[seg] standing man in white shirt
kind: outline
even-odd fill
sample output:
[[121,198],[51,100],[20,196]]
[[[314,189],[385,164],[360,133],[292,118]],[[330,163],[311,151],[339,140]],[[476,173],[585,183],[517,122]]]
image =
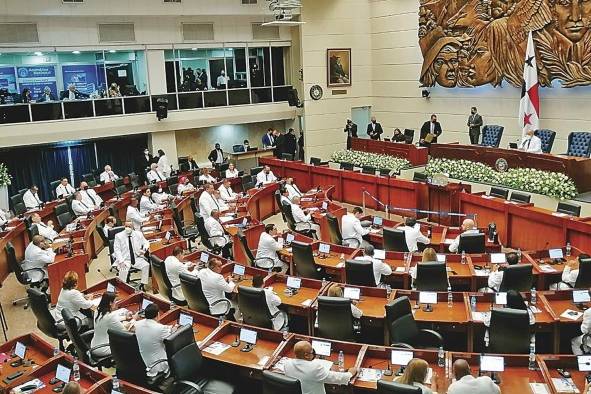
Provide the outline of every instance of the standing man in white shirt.
[[256,259],[264,259],[256,262],[257,267],[265,269],[280,268],[282,273],[287,272],[287,265],[280,260],[277,252],[283,248],[283,244],[279,242],[274,238],[278,233],[276,226],[272,224],[265,225],[265,231],[260,236],[256,255]]
[[150,166],[150,171],[148,171],[146,175],[148,182],[153,183],[164,181],[166,180],[166,176],[164,174],[160,169],[158,164],[154,163],[153,162]]
[[71,204],[72,206],[72,210],[77,217],[84,216],[88,215],[93,210],[93,206],[85,204],[82,199],[82,195],[81,192],[76,192],[74,195],[74,199],[73,199]]
[[522,141],[520,145],[520,150],[532,153],[542,153],[542,146],[541,139],[534,134],[534,130],[528,128],[528,130]]
[[284,184],[285,189],[289,192],[288,198],[292,201],[293,197],[297,196],[301,197],[303,194],[295,183],[292,177],[287,177],[285,180],[285,186]]
[[119,176],[115,174],[112,170],[110,165],[106,164],[104,168],[104,173],[103,171],[100,175],[100,182],[103,183],[112,182],[120,178],[119,177]]
[[296,358],[287,360],[284,366],[286,376],[299,380],[301,385],[302,394],[326,394],[324,384],[334,384],[343,386],[347,386],[349,382],[357,373],[357,369],[353,367],[346,372],[332,372],[330,366],[320,360],[316,360],[316,355],[310,342],[304,341],[298,341],[294,347],[294,353]]
[[208,158],[214,168],[224,163],[225,159],[223,150],[221,148],[219,143],[216,143],[214,149],[209,153]]
[[145,257],[145,253],[149,250],[149,243],[146,239],[141,231],[133,230],[132,222],[128,220],[125,223],[125,230],[116,234],[114,240],[114,264],[118,267],[119,273],[119,279],[123,282],[127,282],[129,270],[132,266],[141,271],[141,279],[140,290],[143,291],[148,283],[150,266]]
[[218,209],[213,209],[209,217],[204,220],[204,226],[211,240],[212,245],[222,248],[222,256],[228,259],[232,259],[232,243],[219,220],[220,213]]
[[205,189],[200,196],[199,201],[199,210],[201,215],[205,221],[210,215],[212,210],[215,209],[220,210],[220,208],[216,198],[214,195],[214,188],[213,184],[206,184]]
[[56,255],[43,236],[39,235],[35,235],[25,250],[24,257],[23,268],[27,269],[38,268],[42,269],[46,271],[46,266],[53,263]]
[[257,174],[257,183],[256,181],[257,186],[260,185],[265,185],[276,181],[277,179],[275,175],[273,173],[268,165],[265,165],[262,171]]
[[69,195],[75,193],[76,190],[68,183],[68,179],[64,177],[64,178],[61,179],[61,183],[57,186],[55,192],[58,199],[64,198]]
[[420,225],[415,218],[410,217],[405,219],[405,226],[400,227],[400,230],[403,230],[405,234],[405,238],[407,246],[409,252],[413,253],[419,250],[418,243],[426,244],[430,244],[430,239],[422,234]]
[[42,205],[43,201],[39,198],[38,193],[38,188],[36,185],[32,185],[23,195],[23,201],[27,209],[31,209],[36,208]]
[[231,182],[227,177],[225,180],[224,178],[222,185],[219,186],[218,190],[220,193],[221,198],[226,202],[233,202],[237,200],[238,196],[238,194],[233,191],[231,186]]
[[44,224],[41,219],[40,215],[38,213],[34,213],[31,217],[32,226],[36,226],[39,234],[40,235],[49,240],[52,241],[59,235],[54,229],[53,223],[51,220]]
[[180,285],[180,279],[179,275],[182,273],[189,273],[196,274],[195,265],[190,262],[183,262],[183,249],[178,246],[174,248],[172,255],[167,257],[164,262],[166,273],[172,286],[172,295],[176,302],[179,301],[184,302],[185,298]]
[[[171,326],[161,324],[156,321],[159,311],[159,307],[154,303],[150,303],[145,310],[145,319],[136,321],[134,328],[139,348],[140,354],[146,366],[149,366],[157,362],[158,360],[167,359],[166,349],[163,341],[171,334],[172,330]],[[152,377],[164,372],[168,371],[169,367],[167,362],[163,362],[158,364],[146,372],[147,376]]]
[[461,227],[463,232],[459,235],[457,236],[449,247],[449,251],[452,253],[457,253],[458,251],[460,239],[461,235],[466,234],[470,234],[477,233],[480,231],[475,227],[475,222],[471,219],[465,219],[462,223]]
[[264,275],[255,275],[252,280],[252,287],[255,288],[261,289],[265,292],[266,305],[271,315],[278,314],[272,320],[273,325],[273,329],[277,331],[281,330],[282,328],[287,332],[287,327],[286,314],[282,313],[278,313],[279,311],[278,306],[282,304],[281,298],[275,293],[272,289],[264,287]]
[[300,205],[301,197],[297,195],[292,198],[291,210],[293,218],[296,223],[295,231],[303,231],[310,230],[314,232],[314,239],[320,234],[320,226],[314,222],[311,215],[307,210],[303,210]]
[[356,247],[360,247],[364,248],[368,245],[370,245],[369,242],[363,239],[363,236],[366,236],[370,231],[369,227],[366,228],[362,226],[360,220],[363,216],[363,210],[359,207],[354,207],[351,214],[347,214],[342,217],[342,235],[343,239],[354,238],[359,242],[356,245],[354,242],[348,241],[349,245],[347,246]]
[[93,207],[98,210],[103,202],[102,198],[96,193],[96,192],[93,188],[89,188],[87,182],[83,181],[80,184],[80,193],[82,196],[82,200],[85,205]]
[[134,230],[140,230],[143,223],[149,220],[149,216],[141,214],[138,208],[138,201],[136,198],[132,198],[126,212],[126,221],[130,221],[132,224]]
[[[235,284],[229,276],[226,280],[221,274],[222,266],[222,262],[216,258],[212,258],[208,263],[208,267],[199,271],[198,275],[201,281],[202,289],[210,307],[210,313],[215,316],[229,313],[234,305],[231,301],[226,298],[225,294],[236,292],[237,289]],[[227,302],[215,303],[221,300],[226,300]],[[229,304],[231,307],[227,308]]]
[[481,376],[476,378],[471,375],[470,367],[467,361],[463,359],[457,359],[453,365],[453,372],[456,380],[452,382],[448,389],[447,394],[500,394],[501,392],[499,386],[495,384],[489,376]]

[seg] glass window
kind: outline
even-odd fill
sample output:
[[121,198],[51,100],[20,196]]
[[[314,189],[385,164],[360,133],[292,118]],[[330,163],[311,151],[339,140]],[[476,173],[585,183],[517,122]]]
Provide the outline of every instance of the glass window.
[[246,88],[247,86],[246,52],[245,48],[225,48],[226,71],[226,75],[228,79],[228,89],[233,89]]
[[251,86],[254,87],[271,86],[271,64],[269,47],[264,47],[260,48],[249,48],[249,65]]
[[272,66],[273,82],[273,86],[281,86],[289,84],[289,73],[288,75],[289,69],[290,60],[289,56],[290,52],[289,53],[290,47],[272,47],[271,51],[272,57]]
[[109,87],[108,93],[108,97],[129,96],[133,96],[149,94],[148,88],[147,67],[145,53],[144,51],[126,50],[106,50],[105,56],[104,66],[106,70],[106,80]]

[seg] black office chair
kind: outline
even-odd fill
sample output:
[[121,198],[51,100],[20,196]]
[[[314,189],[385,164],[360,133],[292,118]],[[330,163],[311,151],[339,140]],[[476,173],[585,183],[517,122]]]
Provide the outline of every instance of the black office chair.
[[255,182],[252,175],[243,175],[241,178],[241,183],[243,191],[246,192],[254,187],[255,187]]
[[240,144],[241,145],[235,144],[237,145],[233,145],[233,152],[236,153],[245,152],[245,148],[244,145]]
[[115,192],[116,196],[120,197],[128,191],[127,187],[125,185],[115,186]]
[[293,161],[294,159],[294,154],[286,153],[282,153],[281,155],[281,159],[289,161]]
[[67,205],[69,209],[69,212],[73,214],[75,218],[75,215],[72,208],[72,202],[74,199],[74,194],[70,194],[64,198],[65,202]]
[[567,156],[584,157],[589,158],[591,155],[591,132],[580,132],[571,132],[568,137],[568,146],[566,154]]
[[61,214],[68,212],[70,212],[68,205],[65,203],[60,203],[54,207],[54,213],[56,217],[56,218]]
[[155,376],[148,376],[146,372],[151,370],[162,363],[167,361],[167,359],[160,359],[147,367],[140,353],[139,347],[135,333],[127,331],[108,329],[109,344],[111,351],[111,355],[115,365],[117,377],[131,383],[142,387],[161,392],[161,389],[157,386],[164,380],[165,373],[160,373]]
[[26,213],[27,209],[23,201],[13,204],[13,209],[14,216],[16,216],[17,217]]
[[24,192],[25,194],[27,190],[29,190],[28,188],[24,188],[19,190],[18,191],[18,195],[19,193],[22,197],[24,194]]
[[503,354],[507,353],[516,354],[524,354],[529,352],[530,342],[530,328],[528,311],[524,310],[508,308],[492,308],[491,313],[489,331],[489,344],[487,352],[498,354]]
[[379,175],[382,176],[391,176],[392,170],[387,168],[381,168],[379,171]]
[[252,250],[248,247],[248,243],[245,235],[240,231],[239,231],[237,235],[239,239],[239,246],[244,255],[247,257],[250,266],[255,267],[266,269],[271,269],[274,264],[274,260],[266,257],[256,258]]
[[103,246],[106,247],[108,247],[108,238],[106,234],[105,235],[104,226],[101,224],[97,224],[96,229],[96,230],[100,237],[103,242]]
[[376,287],[375,278],[373,270],[373,262],[369,260],[346,260],[345,264],[346,282],[348,284],[360,286]]
[[341,162],[340,165],[340,169],[344,170],[348,170],[350,171],[354,170],[354,164],[346,162]]
[[[39,230],[37,225],[36,224],[34,225],[27,225],[26,228],[30,242],[32,240],[34,236],[39,234]],[[31,218],[30,216],[26,219],[30,219]]]
[[94,187],[98,184],[97,183],[96,179],[93,173],[82,174],[82,180],[87,183],[90,188]]
[[124,178],[119,178],[117,179],[113,182],[115,187],[125,186],[123,185],[125,185]]
[[386,317],[386,323],[389,333],[390,346],[410,348],[438,348],[443,346],[443,339],[441,335],[435,331],[427,329],[419,329],[414,318],[409,298],[406,295],[395,299],[389,304],[385,305]]
[[[191,310],[210,315],[210,305],[203,292],[201,281],[197,275],[182,273],[179,276],[181,285],[181,289],[185,297],[188,306]],[[231,305],[227,299],[220,299],[211,304],[211,307],[221,304],[226,305],[225,310],[221,315],[225,315],[230,311]],[[219,316],[218,314],[213,316]]]
[[388,251],[409,252],[408,246],[406,242],[406,239],[404,230],[392,228],[383,227],[383,236],[384,250]]
[[315,157],[311,157],[310,160],[310,164],[316,166],[317,166],[321,165],[322,161],[320,158]]
[[141,183],[139,175],[133,174],[129,174],[129,180],[130,186],[134,189],[136,189],[140,187],[141,185]]
[[591,258],[586,258],[584,259],[579,259],[579,272],[577,276],[577,279],[575,283],[575,288],[591,288]]
[[512,192],[510,196],[510,197],[509,201],[519,203],[526,203],[526,204],[530,203],[531,199],[531,195],[523,193],[516,192]]
[[63,308],[61,313],[68,337],[72,344],[78,359],[94,368],[98,368],[100,371],[104,367],[111,367],[112,363],[110,355],[99,357],[93,357],[92,354],[97,350],[108,346],[108,344],[104,344],[93,348],[90,345],[94,334],[94,330],[89,330],[82,333],[80,331],[80,320],[67,308]]
[[176,196],[178,193],[178,183],[174,183],[176,184],[171,184],[168,186],[169,192],[171,195]]
[[30,288],[26,290],[30,301],[31,308],[37,320],[37,328],[46,335],[51,338],[58,340],[59,348],[60,350],[64,351],[64,340],[68,338],[66,330],[62,320],[56,321],[50,311],[47,296],[46,294],[35,288]]
[[164,342],[170,370],[173,380],[171,393],[192,393],[199,394],[203,393],[232,394],[235,392],[235,388],[231,385],[225,382],[208,378],[208,374],[203,369],[203,358],[200,350],[196,343],[192,326],[187,325],[180,328],[164,340]]
[[291,241],[293,264],[296,272],[299,277],[321,280],[327,276],[323,268],[315,264],[315,260],[313,254],[312,244],[295,241]]
[[74,221],[75,217],[71,212],[66,212],[57,216],[57,221],[60,228],[65,228],[66,226]]
[[173,289],[180,286],[180,284],[175,286],[172,285],[166,271],[165,264],[163,260],[153,254],[149,256],[153,275],[155,279],[158,286],[158,293],[165,296],[170,300],[175,301],[173,302],[177,305],[183,306],[187,305],[187,302],[182,300],[176,299],[173,295]]
[[561,213],[567,214],[572,216],[579,217],[580,215],[581,210],[581,206],[579,205],[562,202],[559,202],[557,206],[556,212]]
[[257,166],[259,167],[254,167],[250,169],[250,174],[252,177],[256,177],[258,174],[258,173],[262,171],[264,167],[262,166]]
[[318,324],[316,336],[342,341],[355,342],[355,335],[354,322],[351,309],[351,300],[346,298],[336,297],[319,296],[317,300],[318,306]]
[[416,132],[412,129],[405,129],[404,131],[405,139],[405,143],[408,144],[412,144],[414,137],[414,133]]
[[421,394],[422,390],[421,388],[392,381],[378,380],[377,383],[377,393],[380,394]]
[[122,226],[122,223],[117,209],[114,205],[110,205],[108,209],[109,209],[109,215],[115,217],[116,219],[116,226]]
[[338,219],[332,213],[327,213],[326,216],[329,232],[330,243],[348,246],[356,248],[360,246],[359,240],[355,238],[349,238],[343,239],[341,231],[339,226]]
[[[21,285],[34,288],[40,288],[45,290],[49,286],[47,282],[48,278],[46,273],[43,269],[39,268],[24,269],[22,263],[18,261],[14,248],[11,242],[7,242],[5,246],[5,250],[7,257],[9,269],[14,273],[17,280]],[[28,308],[29,297],[23,297],[18,299],[14,299],[11,303],[15,306],[18,302],[25,301],[24,309]]]
[[[290,230],[311,238],[315,238],[316,232],[311,227],[311,223],[307,222],[296,222],[293,216],[292,210],[292,206],[283,204],[280,205],[282,213],[284,214],[285,220],[289,229]],[[302,230],[295,230],[300,225],[306,227]]]
[[556,132],[552,130],[548,129],[539,129],[534,132],[534,135],[538,136],[540,138],[542,147],[542,152],[545,153],[550,153],[552,149],[556,134]]
[[423,182],[427,182],[428,178],[428,176],[426,173],[422,172],[414,172],[412,181]]
[[269,371],[265,369],[262,373],[263,383],[263,389],[262,394],[275,394],[279,393],[284,394],[301,394],[301,385],[299,380],[285,376],[284,374],[280,374]]
[[509,190],[507,189],[496,187],[491,187],[489,194],[489,196],[491,196],[501,198],[506,200],[508,198]]
[[362,173],[365,174],[375,175],[376,171],[376,168],[371,166],[362,166]]
[[283,315],[284,322],[282,327],[278,330],[283,330],[288,324],[288,317],[286,313],[280,310],[272,316],[269,310],[264,289],[250,287],[240,286],[238,288],[238,299],[239,309],[242,314],[244,323],[250,325],[273,330],[274,329],[273,320],[280,315]]
[[499,287],[499,291],[504,292],[511,290],[522,292],[531,290],[533,281],[532,266],[531,264],[516,264],[511,266],[506,267],[503,273],[503,278]]
[[485,234],[481,233],[466,233],[460,235],[458,250],[458,254],[463,252],[468,253],[485,253]]
[[446,269],[446,262],[419,262],[416,267],[416,278],[414,282],[414,286],[417,291],[445,291],[448,289],[449,285]]
[[[178,184],[179,182],[179,177],[176,175],[172,175],[167,178],[166,177],[166,181],[167,185],[171,185]],[[175,192],[174,194],[176,194]]]
[[484,146],[488,146],[498,148],[502,138],[504,127],[497,125],[485,125],[482,129],[482,137],[480,145]]
[[56,198],[57,200],[56,189],[59,185],[61,182],[61,180],[56,180],[51,182],[50,183],[50,191],[55,200]]
[[188,247],[191,252],[192,249],[192,244],[200,235],[198,227],[195,225],[185,225],[181,219],[177,208],[175,207],[173,210],[173,218],[175,225],[177,229],[177,233],[184,239],[188,241]]
[[194,214],[196,225],[198,230],[200,234],[200,240],[203,245],[212,253],[217,255],[221,254],[222,247],[213,244],[212,240],[218,239],[222,240],[226,243],[226,238],[223,236],[210,236],[207,231],[204,224],[204,220],[202,216],[198,214]]

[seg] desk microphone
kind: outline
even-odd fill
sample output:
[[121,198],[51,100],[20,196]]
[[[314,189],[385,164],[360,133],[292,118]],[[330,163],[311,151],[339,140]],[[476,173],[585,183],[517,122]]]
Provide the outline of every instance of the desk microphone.
[[240,344],[239,334],[236,334],[236,338],[235,339],[232,343],[231,346],[234,347],[238,347]]
[[387,363],[387,369],[383,370],[384,371],[383,374],[385,376],[390,376],[394,373],[393,372],[391,369],[391,364],[389,358],[388,360],[384,360],[377,363],[369,366],[370,369],[375,369],[375,367],[377,367],[385,363]]

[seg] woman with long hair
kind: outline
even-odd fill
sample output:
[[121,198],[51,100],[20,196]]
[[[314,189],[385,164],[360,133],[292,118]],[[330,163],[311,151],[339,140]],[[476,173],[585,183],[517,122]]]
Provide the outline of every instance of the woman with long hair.
[[69,309],[74,315],[81,320],[83,326],[92,327],[91,310],[93,307],[93,303],[82,293],[77,289],[78,281],[78,274],[74,271],[69,271],[64,275],[62,286],[54,312],[54,318],[57,320],[62,320],[62,309]]
[[98,346],[103,346],[93,351],[92,354],[95,357],[105,357],[111,354],[109,346],[109,340],[107,332],[109,329],[116,330],[126,330],[127,328],[121,321],[129,316],[121,316],[119,312],[113,310],[116,297],[115,292],[105,292],[102,297],[95,313],[94,320],[94,335],[91,342],[91,348],[94,348]]
[[437,388],[436,379],[437,377],[434,371],[431,380],[431,387],[427,386],[426,380],[428,373],[429,365],[425,360],[417,358],[413,358],[407,365],[403,374],[403,375],[396,379],[395,382],[421,388],[423,394],[436,394]]

